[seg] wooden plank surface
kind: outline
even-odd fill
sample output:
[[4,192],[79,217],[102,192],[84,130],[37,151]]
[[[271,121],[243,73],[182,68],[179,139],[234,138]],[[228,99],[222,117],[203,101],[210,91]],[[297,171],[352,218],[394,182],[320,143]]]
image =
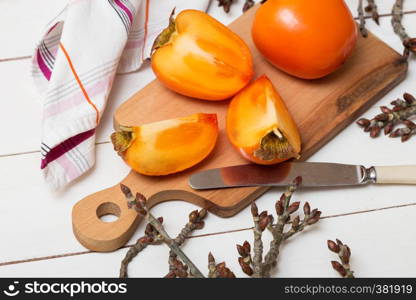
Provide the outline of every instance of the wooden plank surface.
[[[25,92],[32,85],[29,76],[29,59],[21,62],[0,63],[0,94],[2,101],[1,120],[18,120],[19,134],[9,134],[10,122],[1,123],[3,137],[7,134],[9,146],[0,142],[0,152],[8,156],[0,158],[0,224],[4,241],[0,246],[1,262],[6,262],[58,255],[66,255],[85,250],[72,236],[70,212],[76,200],[122,179],[128,172],[128,168],[116,157],[112,156],[111,144],[97,146],[97,165],[91,172],[61,193],[51,193],[44,184],[38,169],[40,157],[39,153],[23,154],[28,151],[38,151],[39,131],[33,124],[40,121],[38,98]],[[373,217],[366,217],[370,212],[364,213],[359,227],[354,227],[356,219],[348,223],[345,218],[339,217],[339,226],[330,224],[331,232],[321,227],[312,232],[323,235],[314,243],[315,235],[310,240],[305,238],[294,239],[285,247],[279,266],[279,276],[317,276],[315,272],[332,277],[338,276],[326,265],[332,257],[318,240],[339,237],[353,245],[353,261],[358,276],[414,276],[415,266],[411,257],[415,246],[409,236],[414,233],[412,219],[404,216],[398,209],[391,209],[391,214],[378,213]],[[383,164],[403,164],[414,163],[414,142],[404,144],[385,138],[371,140],[353,124],[348,127],[309,160],[350,163]],[[14,25],[13,30],[0,32],[0,40],[8,45],[0,48],[0,59],[11,56],[31,54],[36,36],[36,28],[42,28],[50,16],[56,14],[52,9],[57,0],[1,0],[0,26]],[[413,188],[391,187],[361,189],[307,191],[298,193],[297,200],[310,201],[326,215],[335,215],[415,202]],[[118,264],[126,250],[122,249],[114,253],[73,256],[57,259],[47,259],[38,263],[23,263],[0,267],[0,276],[46,276],[50,277],[79,276],[117,276]],[[150,71],[137,75],[117,76],[115,84],[120,90],[110,97],[107,111],[108,117],[99,130],[100,141],[107,140],[112,128],[112,114],[118,105],[131,96],[135,84],[141,87],[154,78]],[[214,239],[203,237],[191,245],[204,252],[213,250],[219,260],[235,263],[235,253],[234,242],[253,239],[250,231],[242,231],[240,236],[222,235],[225,239]],[[167,264],[163,261],[157,263],[161,256],[168,252],[162,247],[156,247],[136,259],[131,270],[133,276],[157,276],[165,273]],[[168,231],[174,234],[180,229],[189,211],[196,208],[192,204],[175,201],[154,208],[154,214],[165,216]],[[203,233],[216,234],[223,231],[238,230],[252,225],[249,211],[245,209],[233,218],[225,219],[210,215]],[[365,116],[372,116],[378,112],[377,105],[385,105],[406,91],[416,94],[416,62],[413,58],[410,62],[409,75],[404,82],[390,92],[368,111]],[[367,22],[368,29],[399,52],[402,48],[401,43],[391,29],[390,18],[380,18],[381,25],[377,26],[371,21]],[[237,0],[229,15],[213,5],[209,12],[226,24],[240,14],[244,0]],[[282,190],[272,190],[259,199],[258,203],[261,208],[273,211],[273,205]],[[416,14],[404,15],[404,23],[411,35],[416,35]],[[382,243],[381,251],[372,252],[368,245],[376,244],[384,240],[386,234],[395,239],[390,243]],[[390,12],[393,0],[377,1],[381,14]],[[379,264],[381,260],[396,254],[402,254],[392,263]],[[405,10],[410,11],[416,9],[416,1],[405,1]],[[142,234],[145,224],[141,224],[129,244]],[[357,0],[346,0],[355,16]],[[202,266],[206,263],[205,255],[197,256],[196,263]],[[14,23],[19,17],[35,26],[25,26],[25,22]],[[38,4],[42,8],[35,14],[28,14]],[[21,110],[25,117],[13,118]],[[307,256],[301,250],[306,248],[310,249]],[[23,33],[31,38],[23,38]],[[21,182],[26,184],[23,190]],[[367,234],[359,235],[364,230]],[[327,255],[324,260],[320,255]]]
[[[351,266],[357,277],[416,277],[416,264],[414,257],[415,240],[411,238],[405,238],[397,232],[408,232],[409,228],[413,226],[413,217],[416,212],[416,206],[390,210],[366,213],[335,218],[323,219],[313,228],[309,228],[284,244],[280,254],[277,266],[272,276],[287,277],[339,277],[330,265],[330,261],[336,259],[336,255],[328,250],[326,243],[327,239],[339,238],[350,246],[352,251]],[[121,261],[128,249],[121,249],[117,252],[84,254],[68,257],[4,266],[0,268],[0,276],[25,277],[59,277],[63,276],[74,277],[117,277]],[[189,239],[182,248],[203,273],[207,274],[206,264],[208,252],[212,252],[218,261],[225,261],[238,277],[245,277],[238,264],[235,244],[253,240],[251,230]],[[167,274],[168,266],[168,248],[164,245],[147,247],[129,266],[129,277],[161,277]],[[169,218],[165,219],[169,225],[169,233],[175,233]],[[264,234],[264,242],[267,246],[270,240],[269,235]],[[207,219],[208,224],[215,222],[209,215]]]

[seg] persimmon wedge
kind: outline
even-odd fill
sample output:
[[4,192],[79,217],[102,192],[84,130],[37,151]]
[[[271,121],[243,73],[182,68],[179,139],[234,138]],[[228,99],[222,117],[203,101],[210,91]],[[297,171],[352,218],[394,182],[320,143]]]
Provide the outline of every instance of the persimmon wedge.
[[209,114],[199,113],[185,117],[146,124],[134,127],[125,127],[121,126],[120,130],[112,134],[111,138],[114,148],[130,167],[137,172],[146,175],[156,176],[165,175],[176,173],[196,165],[208,156],[215,146],[218,135],[218,127],[216,114]]
[[235,96],[229,106],[227,116],[227,133],[230,141],[245,158],[255,163],[267,165],[281,162],[291,158],[298,158],[301,150],[301,139],[296,125],[279,94],[275,89],[270,80],[266,76],[262,76],[255,81]]
[[184,10],[178,14],[176,18],[171,17],[170,24],[159,36],[154,43],[151,64],[153,71],[160,82],[170,89],[182,95],[205,100],[223,100],[231,97],[247,85],[253,75],[252,55],[248,47],[242,39],[225,26],[207,14],[197,10]]

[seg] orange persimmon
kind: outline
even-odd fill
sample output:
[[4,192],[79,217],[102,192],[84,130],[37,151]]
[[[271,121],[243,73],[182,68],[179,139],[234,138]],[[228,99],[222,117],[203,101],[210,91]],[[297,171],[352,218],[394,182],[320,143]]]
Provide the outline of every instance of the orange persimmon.
[[231,102],[228,109],[227,118],[227,133],[230,141],[245,158],[255,163],[268,165],[278,163],[294,157],[298,159],[301,148],[301,139],[296,125],[285,105],[283,101],[267,77],[263,75],[236,95]]
[[120,126],[119,131],[112,134],[111,138],[115,149],[130,167],[137,172],[142,174],[155,176],[171,174],[182,171],[195,165],[205,159],[214,148],[218,135],[218,127],[216,114],[209,114],[199,113],[184,117],[156,122],[134,127],[130,127]]
[[315,79],[325,76],[339,68],[351,54],[356,44],[357,36],[357,27],[349,10],[343,0],[321,0],[317,1],[305,0],[269,0],[257,10],[252,27],[252,35],[255,45],[265,58],[278,68],[294,76],[306,79]]
[[171,17],[170,25],[159,36],[156,40],[153,47],[154,51],[151,57],[151,66],[159,81],[173,91],[186,96],[207,100],[222,100],[232,97],[250,81],[253,75],[252,57],[249,48],[242,39],[225,26],[207,14],[197,10],[184,10],[178,14],[176,18]]

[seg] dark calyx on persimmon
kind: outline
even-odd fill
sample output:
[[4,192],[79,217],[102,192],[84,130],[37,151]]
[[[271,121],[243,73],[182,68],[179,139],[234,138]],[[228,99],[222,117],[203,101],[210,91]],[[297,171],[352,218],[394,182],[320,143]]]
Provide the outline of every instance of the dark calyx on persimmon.
[[299,158],[299,155],[294,149],[282,132],[279,129],[275,128],[261,139],[260,148],[254,151],[254,156],[262,160],[267,161],[272,161],[276,159]]

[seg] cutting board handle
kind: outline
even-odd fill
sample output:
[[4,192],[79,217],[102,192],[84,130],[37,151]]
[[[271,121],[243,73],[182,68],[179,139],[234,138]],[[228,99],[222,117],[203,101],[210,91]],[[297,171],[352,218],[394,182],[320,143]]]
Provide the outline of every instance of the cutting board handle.
[[[126,244],[133,234],[139,223],[141,218],[134,210],[127,208],[127,202],[124,196],[121,192],[119,185],[92,194],[81,200],[73,207],[72,214],[72,222],[74,235],[83,246],[93,251],[106,252],[115,250]],[[101,216],[110,214],[118,217],[118,219],[112,222],[105,222],[100,219]]]
[[[93,251],[102,252],[109,252],[118,249],[127,243],[134,233],[142,218],[132,209],[128,209],[127,202],[120,188],[120,184],[112,187],[90,195],[81,200],[74,205],[72,212],[72,222],[74,235],[83,246]],[[218,207],[210,201],[194,193],[183,190],[164,190],[151,195],[145,195],[147,198],[147,205],[149,209],[162,202],[174,200],[179,200],[186,201],[207,209],[215,213]],[[140,186],[135,172],[131,171],[127,177],[121,182],[127,186],[132,188],[133,193],[137,192],[136,188]],[[105,222],[100,219],[101,216],[110,214],[118,217],[118,219],[112,222]],[[237,212],[231,211],[230,214],[234,214]],[[226,212],[222,215],[226,216]]]

